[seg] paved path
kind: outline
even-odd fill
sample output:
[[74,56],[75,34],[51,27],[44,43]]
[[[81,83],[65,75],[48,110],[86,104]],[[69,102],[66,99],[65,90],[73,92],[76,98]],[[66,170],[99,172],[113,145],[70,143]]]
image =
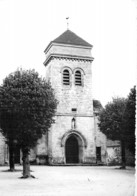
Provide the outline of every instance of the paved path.
[[[15,172],[14,173],[5,171],[9,167],[0,167],[0,196],[135,196],[134,188],[135,184],[135,180],[134,173],[135,175],[135,170],[131,168],[124,170],[116,169],[116,167],[107,167],[75,166],[55,166],[57,167],[51,166],[31,166],[32,173],[37,179],[18,179],[21,175],[21,171]],[[21,170],[22,168],[21,166],[15,167]]]

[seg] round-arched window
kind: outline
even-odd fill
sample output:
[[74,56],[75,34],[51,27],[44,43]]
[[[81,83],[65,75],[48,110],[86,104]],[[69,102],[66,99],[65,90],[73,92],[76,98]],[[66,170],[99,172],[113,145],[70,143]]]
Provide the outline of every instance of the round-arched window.
[[78,69],[75,73],[75,85],[78,86],[82,86],[82,76],[80,71]]
[[70,74],[68,70],[66,68],[63,72],[63,85],[70,85]]

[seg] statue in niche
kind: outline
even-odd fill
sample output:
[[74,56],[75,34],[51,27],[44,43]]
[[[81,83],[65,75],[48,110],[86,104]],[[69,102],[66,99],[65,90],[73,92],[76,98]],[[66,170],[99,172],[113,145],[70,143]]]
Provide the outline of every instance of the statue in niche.
[[77,119],[73,118],[71,124],[71,126],[72,130],[76,129],[76,120]]

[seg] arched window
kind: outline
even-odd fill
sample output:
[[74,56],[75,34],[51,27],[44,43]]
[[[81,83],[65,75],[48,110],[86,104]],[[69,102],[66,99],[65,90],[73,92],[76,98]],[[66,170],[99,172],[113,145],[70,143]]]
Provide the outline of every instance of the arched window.
[[78,86],[82,86],[82,76],[80,71],[78,69],[75,73],[75,85]]
[[63,85],[70,85],[70,74],[68,70],[66,68],[63,72]]

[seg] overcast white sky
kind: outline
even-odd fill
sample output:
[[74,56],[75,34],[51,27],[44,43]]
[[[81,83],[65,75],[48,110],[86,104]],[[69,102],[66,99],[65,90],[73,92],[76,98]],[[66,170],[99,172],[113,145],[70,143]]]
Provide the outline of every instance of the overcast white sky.
[[26,69],[33,68],[41,74],[39,75],[45,75],[45,69],[43,63],[45,59],[44,50],[50,41],[54,39],[64,32],[67,28],[66,21],[66,17],[70,16],[69,29],[93,45],[92,54],[95,59],[93,62],[93,98],[100,100],[104,106],[109,100],[110,102],[112,97],[117,96],[126,97],[131,89],[136,83],[137,73],[136,69],[137,61],[137,28],[136,24],[137,20],[137,4],[136,0],[0,0],[0,85],[3,79],[10,73],[15,71],[19,66]]

